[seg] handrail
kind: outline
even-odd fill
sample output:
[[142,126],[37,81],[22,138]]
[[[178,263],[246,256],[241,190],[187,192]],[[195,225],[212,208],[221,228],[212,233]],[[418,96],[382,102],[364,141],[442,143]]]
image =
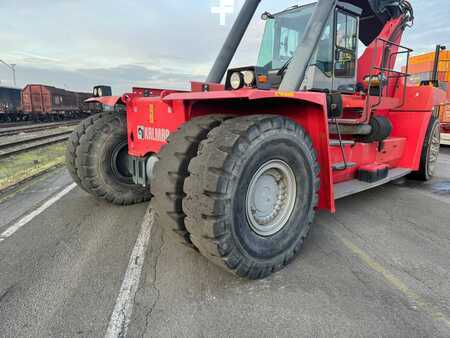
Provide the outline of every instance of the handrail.
[[[392,64],[392,57],[401,54],[406,54],[407,58],[405,72],[397,71],[397,70],[385,67],[379,67],[374,65],[374,61],[372,61],[372,65],[369,77],[368,96],[367,94],[365,111],[366,119],[365,123],[369,121],[374,109],[380,106],[384,92],[388,95],[389,89],[389,80],[395,78],[399,79],[404,77],[403,95],[401,103],[396,109],[402,107],[406,101],[406,94],[407,80],[411,75],[409,72],[409,67],[410,55],[413,50],[410,48],[382,38],[376,38],[374,56],[379,48],[378,41],[383,42],[381,47],[396,47],[401,50],[389,54],[389,64]],[[372,79],[377,76],[380,78],[379,85],[378,102],[371,106],[371,101]],[[378,71],[377,74],[373,74],[373,70]],[[387,86],[384,85],[387,80]]]
[[380,40],[392,46],[394,46],[398,47],[402,49],[404,49],[411,52],[414,50],[410,48],[393,42],[389,40],[379,37],[378,40]]

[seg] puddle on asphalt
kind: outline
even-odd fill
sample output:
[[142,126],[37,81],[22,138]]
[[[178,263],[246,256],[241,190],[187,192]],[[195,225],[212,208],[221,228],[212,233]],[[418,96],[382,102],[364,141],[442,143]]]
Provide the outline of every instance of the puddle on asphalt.
[[439,181],[435,180],[428,182],[421,182],[413,180],[402,179],[394,182],[393,183],[399,186],[401,186],[416,189],[422,189],[430,192],[437,195],[450,197],[450,180],[443,180]]
[[434,181],[429,184],[429,186],[432,192],[439,195],[450,196],[450,181]]

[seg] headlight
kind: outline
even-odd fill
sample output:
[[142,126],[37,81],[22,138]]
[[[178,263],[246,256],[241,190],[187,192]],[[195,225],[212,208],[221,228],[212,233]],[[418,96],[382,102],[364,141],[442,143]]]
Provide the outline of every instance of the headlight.
[[101,88],[98,88],[98,96],[101,97],[103,96],[103,93]]
[[255,78],[255,73],[252,71],[244,71],[243,73],[243,77],[245,85],[250,86],[252,86],[254,84],[256,77]]
[[244,84],[244,81],[242,73],[238,72],[235,72],[231,75],[230,80],[230,84],[232,89],[235,90],[242,88]]
[[98,88],[94,88],[93,95],[95,97],[99,96],[98,95]]

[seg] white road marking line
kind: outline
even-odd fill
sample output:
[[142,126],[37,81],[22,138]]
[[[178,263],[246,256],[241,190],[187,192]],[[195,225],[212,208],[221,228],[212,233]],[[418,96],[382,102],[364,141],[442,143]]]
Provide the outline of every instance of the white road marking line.
[[42,205],[38,208],[22,218],[20,220],[0,234],[0,242],[1,242],[10,237],[21,228],[47,209],[59,200],[66,195],[76,187],[76,183],[73,183],[57,194],[48,200]]
[[142,270],[153,224],[154,222],[154,215],[150,207],[147,210],[142,223],[140,232],[130,258],[129,262],[114,309],[107,330],[105,337],[106,338],[126,337],[128,328],[130,322],[133,309],[135,295],[137,291],[139,284]]

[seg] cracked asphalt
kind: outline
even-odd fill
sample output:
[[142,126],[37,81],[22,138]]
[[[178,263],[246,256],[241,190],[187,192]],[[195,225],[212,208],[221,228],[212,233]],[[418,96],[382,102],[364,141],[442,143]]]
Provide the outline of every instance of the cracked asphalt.
[[[311,235],[298,259],[284,270],[266,280],[254,282],[238,279],[210,263],[197,254],[166,239],[157,223],[153,228],[128,330],[128,337],[450,337],[450,147],[442,150],[436,178],[428,184],[406,181],[388,185],[338,201],[336,215],[319,212]],[[101,337],[105,334],[147,206],[117,207],[98,201],[76,188],[0,244],[0,337]],[[64,169],[58,169],[14,191],[0,197],[0,232],[72,182]]]

